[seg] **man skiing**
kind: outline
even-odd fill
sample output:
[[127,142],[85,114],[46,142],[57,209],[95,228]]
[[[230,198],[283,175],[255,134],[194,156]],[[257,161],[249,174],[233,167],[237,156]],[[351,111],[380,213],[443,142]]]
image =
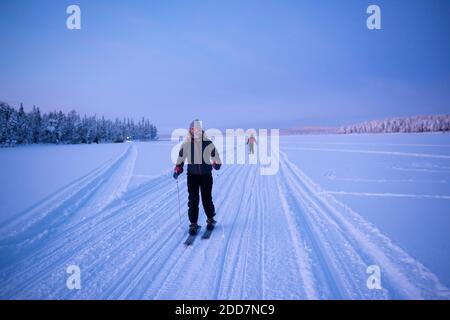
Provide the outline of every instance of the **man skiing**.
[[254,154],[254,145],[256,142],[256,138],[255,138],[253,133],[252,132],[250,136],[247,140],[247,144],[249,145],[249,154]]
[[221,161],[218,153],[212,141],[207,137],[202,129],[200,120],[193,120],[190,125],[188,134],[180,149],[173,176],[176,180],[183,171],[184,161],[188,161],[187,171],[188,203],[189,208],[188,212],[190,223],[189,230],[189,234],[193,235],[197,234],[199,227],[197,223],[199,211],[199,189],[201,193],[202,204],[207,217],[207,229],[212,230],[216,222],[213,217],[215,216],[215,208],[212,199],[212,188],[213,182],[212,169],[219,170],[221,166]]

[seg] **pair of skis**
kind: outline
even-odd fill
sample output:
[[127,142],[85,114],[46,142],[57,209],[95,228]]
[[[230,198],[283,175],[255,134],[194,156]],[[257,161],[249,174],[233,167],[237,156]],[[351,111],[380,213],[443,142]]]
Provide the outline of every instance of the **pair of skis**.
[[[188,246],[192,245],[195,240],[195,239],[199,233],[201,226],[198,226],[197,233],[194,235],[190,235],[190,233],[188,237],[184,243],[187,247]],[[206,229],[201,238],[204,239],[209,239],[214,229],[214,227],[211,229]]]

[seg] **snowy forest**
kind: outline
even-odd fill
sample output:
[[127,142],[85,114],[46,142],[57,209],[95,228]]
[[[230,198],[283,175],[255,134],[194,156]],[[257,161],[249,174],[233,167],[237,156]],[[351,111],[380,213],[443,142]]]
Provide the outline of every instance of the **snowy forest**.
[[122,142],[128,139],[145,141],[156,140],[158,136],[156,127],[148,120],[144,118],[135,123],[133,119],[116,119],[112,121],[103,117],[99,118],[95,116],[81,116],[75,111],[71,111],[66,114],[61,111],[55,111],[47,113],[41,113],[39,108],[34,106],[30,112],[25,112],[22,103],[17,110],[6,103],[0,102],[0,145],[5,146],[12,146],[18,144],[49,143],[60,144],[99,143],[104,142]]
[[389,118],[382,120],[377,120],[369,121],[354,125],[344,126],[339,129],[340,133],[348,134],[355,133],[399,133],[397,132],[406,133],[431,132],[443,132],[450,131],[450,115],[434,115],[430,116],[421,116],[402,118]]

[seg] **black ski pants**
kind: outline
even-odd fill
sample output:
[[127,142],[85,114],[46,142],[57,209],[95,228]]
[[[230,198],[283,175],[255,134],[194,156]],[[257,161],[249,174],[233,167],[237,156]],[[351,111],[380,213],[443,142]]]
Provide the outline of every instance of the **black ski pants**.
[[212,194],[213,178],[211,174],[203,175],[198,175],[188,174],[187,177],[188,192],[189,194],[188,204],[189,210],[188,209],[189,219],[191,223],[198,223],[199,207],[199,191],[201,192],[202,204],[207,217],[212,218],[215,214],[215,210],[214,205],[212,199]]

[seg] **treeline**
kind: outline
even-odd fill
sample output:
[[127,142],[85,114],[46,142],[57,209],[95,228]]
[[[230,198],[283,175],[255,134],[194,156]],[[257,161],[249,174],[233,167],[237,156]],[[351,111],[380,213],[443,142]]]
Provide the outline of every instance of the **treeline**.
[[340,133],[348,134],[355,133],[408,133],[431,132],[443,132],[450,131],[450,115],[434,115],[430,116],[421,116],[402,118],[389,118],[382,120],[377,120],[369,121],[354,125],[344,126],[339,129]]
[[95,116],[81,116],[75,111],[70,111],[67,114],[61,111],[55,111],[47,113],[41,113],[39,108],[34,106],[30,112],[25,112],[22,103],[17,110],[5,103],[0,102],[0,145],[9,146],[20,144],[46,143],[65,144],[95,143],[106,142],[122,142],[127,139],[136,140],[154,140],[158,138],[157,128],[144,118],[135,123],[133,119],[115,119],[114,121],[108,120],[103,117],[99,118]]

